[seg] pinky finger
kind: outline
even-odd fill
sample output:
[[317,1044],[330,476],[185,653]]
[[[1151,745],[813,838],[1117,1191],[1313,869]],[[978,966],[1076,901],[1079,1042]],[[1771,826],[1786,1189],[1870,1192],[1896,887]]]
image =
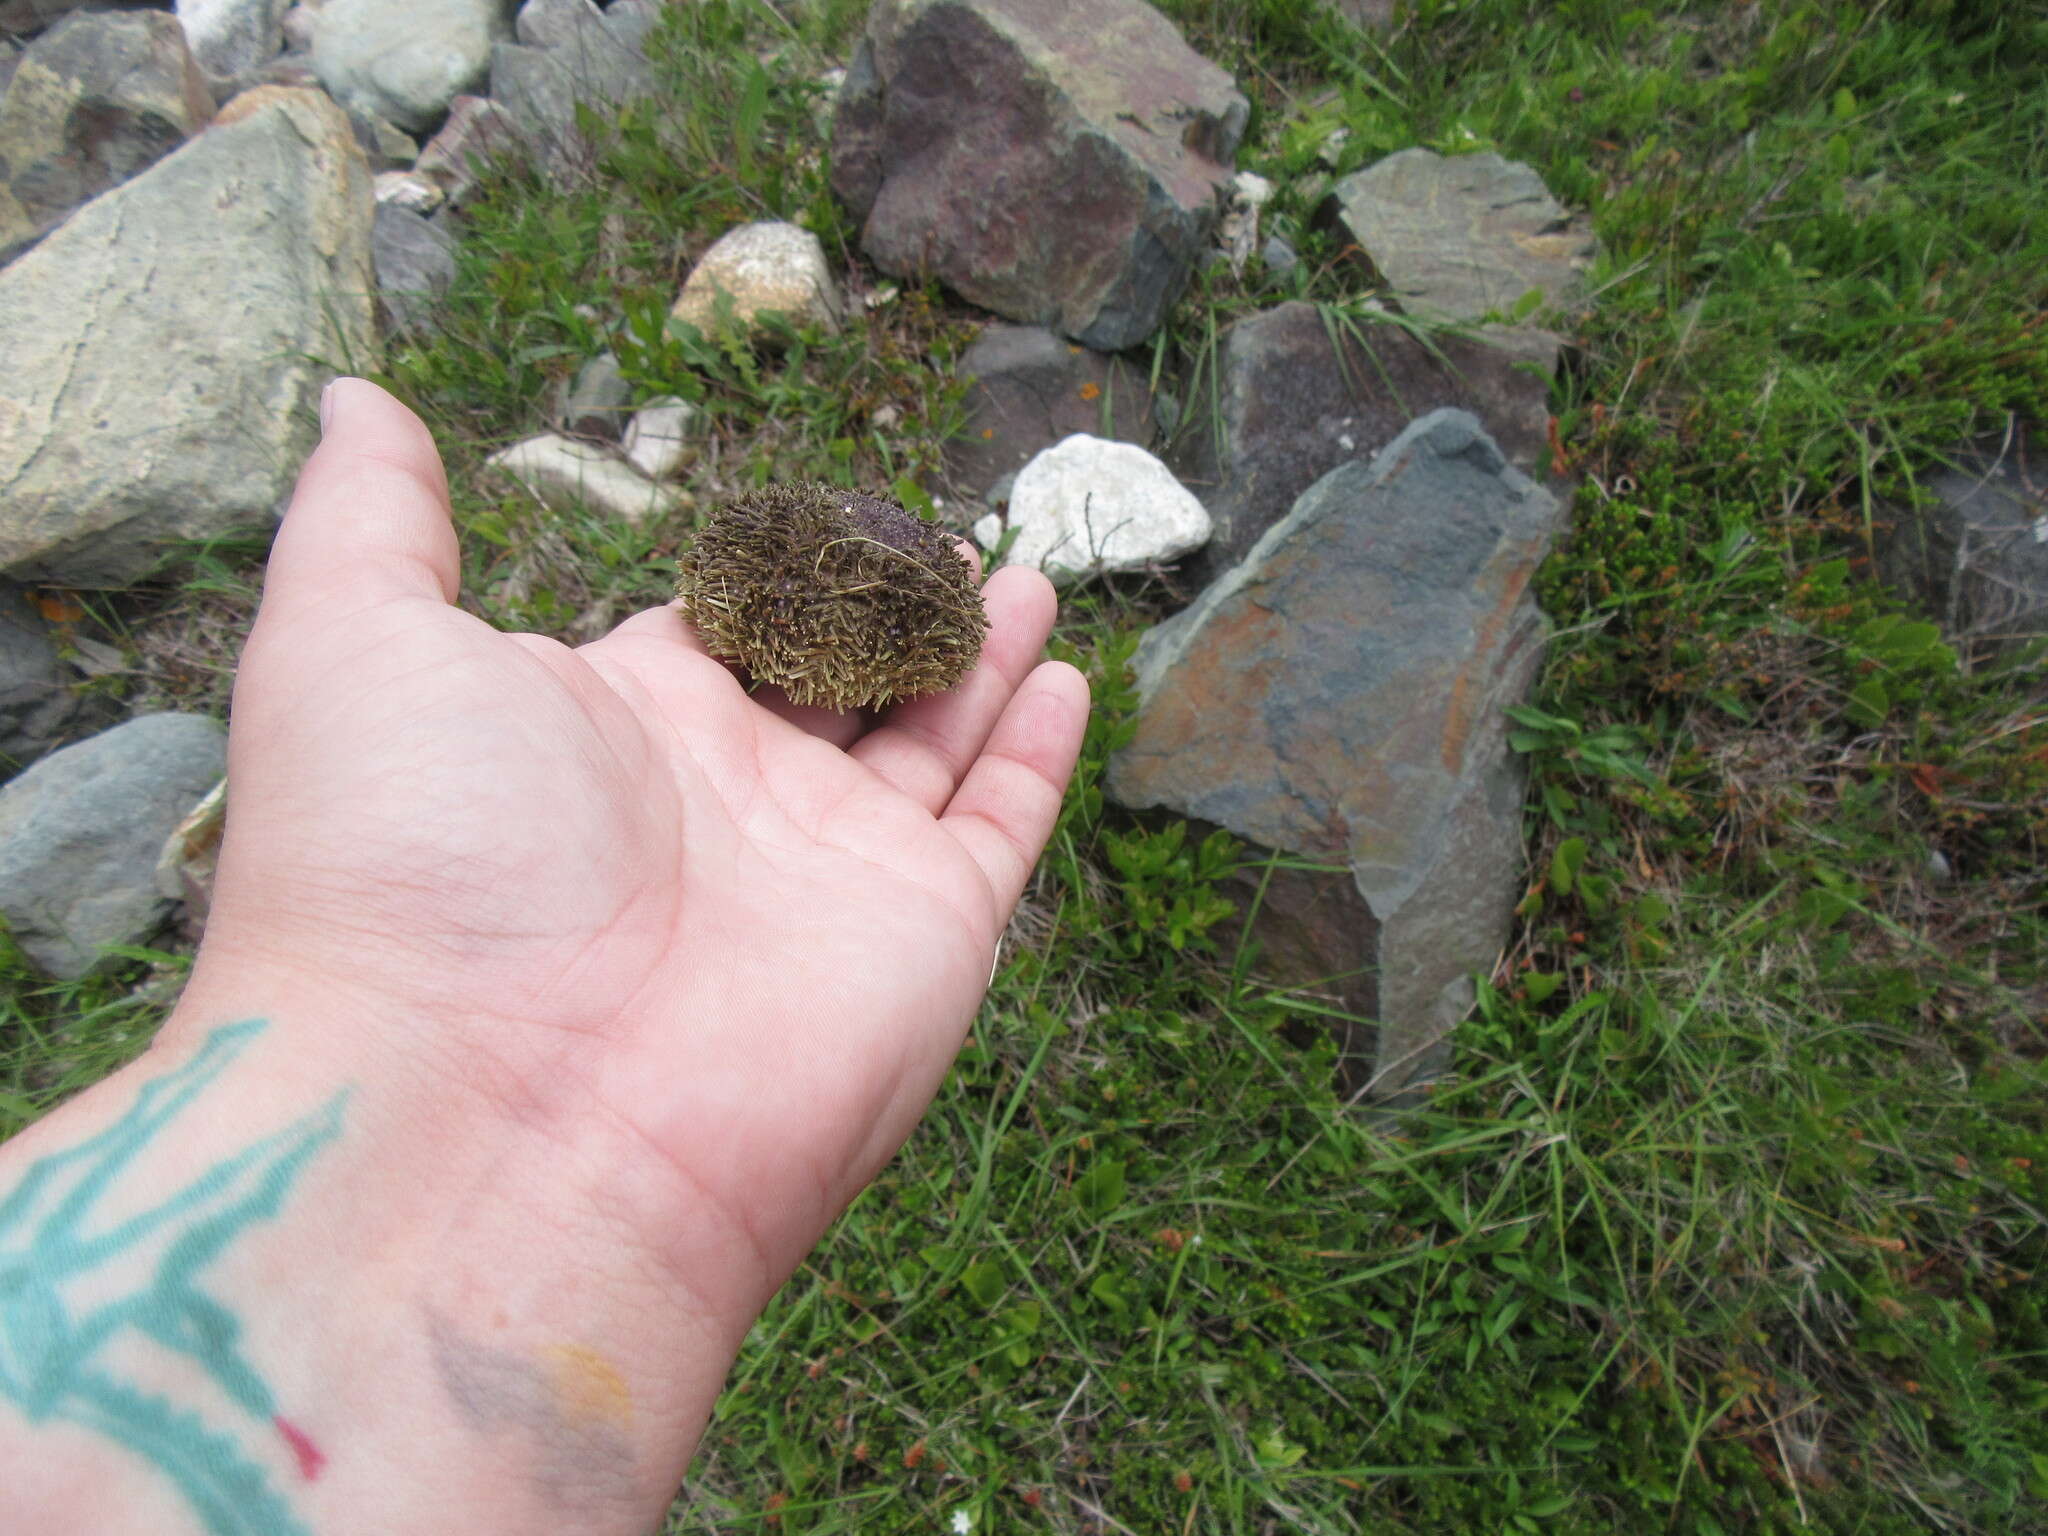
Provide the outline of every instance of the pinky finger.
[[948,804],[940,823],[980,866],[994,897],[996,931],[1007,921],[1054,826],[1083,739],[1089,706],[1087,683],[1078,671],[1064,663],[1048,662],[1033,670],[1006,706],[982,750]]

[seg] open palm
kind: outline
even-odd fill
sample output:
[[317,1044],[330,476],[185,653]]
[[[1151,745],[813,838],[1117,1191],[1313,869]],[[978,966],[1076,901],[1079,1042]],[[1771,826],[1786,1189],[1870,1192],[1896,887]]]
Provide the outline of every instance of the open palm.
[[326,441],[308,466],[278,541],[236,690],[230,822],[208,941],[196,976],[272,954],[333,980],[369,1035],[448,1082],[535,1121],[601,1116],[647,1156],[641,1173],[737,1212],[770,1286],[908,1133],[955,1052],[988,979],[995,944],[1053,822],[1086,718],[1086,685],[1070,667],[1035,663],[1053,618],[1051,587],[1036,572],[1002,571],[983,589],[993,628],[980,666],[958,689],[866,721],[751,694],[669,607],[642,612],[601,640],[574,650],[538,636],[501,634],[452,605],[459,563],[437,454],[418,420],[370,384],[340,380]]

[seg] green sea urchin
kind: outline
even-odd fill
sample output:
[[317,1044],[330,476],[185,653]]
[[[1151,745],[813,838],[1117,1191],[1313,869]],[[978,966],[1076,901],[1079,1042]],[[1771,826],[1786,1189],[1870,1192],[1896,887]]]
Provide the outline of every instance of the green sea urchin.
[[886,498],[813,483],[774,485],[743,495],[713,515],[679,563],[677,594],[711,654],[741,663],[756,681],[778,684],[795,703],[843,710],[882,705],[951,688],[977,661],[988,625],[972,571],[946,535]]

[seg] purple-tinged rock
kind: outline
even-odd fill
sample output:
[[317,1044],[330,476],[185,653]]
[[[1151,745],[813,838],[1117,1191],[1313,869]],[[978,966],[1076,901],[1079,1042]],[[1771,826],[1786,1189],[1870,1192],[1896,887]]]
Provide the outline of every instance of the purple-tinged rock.
[[862,247],[879,268],[898,276],[935,275],[969,301],[1019,323],[1045,325],[1100,351],[1130,348],[1151,334],[1210,241],[1249,108],[1224,71],[1189,48],[1165,16],[1136,0],[877,0],[841,91],[833,145],[834,189],[863,222]]

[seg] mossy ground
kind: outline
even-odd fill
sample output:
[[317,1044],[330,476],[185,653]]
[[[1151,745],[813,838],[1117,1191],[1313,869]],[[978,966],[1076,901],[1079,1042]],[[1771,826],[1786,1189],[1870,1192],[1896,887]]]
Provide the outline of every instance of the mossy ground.
[[[1098,778],[1132,705],[1122,665],[1161,588],[1134,584],[1070,601],[1060,644],[1096,678],[1098,710],[1079,778],[967,1049],[922,1129],[778,1299],[741,1356],[670,1529],[714,1531],[982,1531],[2039,1531],[2047,1529],[2048,936],[2040,853],[2048,822],[2048,703],[2040,656],[1960,656],[1867,578],[1879,525],[1963,436],[2047,416],[2048,22],[2016,5],[1812,0],[1709,6],[1423,0],[1390,40],[1365,41],[1302,0],[1182,0],[1168,8],[1255,100],[1243,163],[1281,184],[1274,220],[1306,257],[1293,277],[1203,278],[1145,359],[1165,380],[1197,372],[1232,315],[1292,295],[1359,317],[1356,273],[1307,223],[1316,179],[1414,143],[1529,159],[1564,201],[1590,209],[1605,250],[1572,372],[1557,390],[1556,468],[1576,481],[1573,533],[1542,576],[1559,635],[1540,693],[1516,725],[1532,770],[1529,891],[1513,941],[1427,1107],[1393,1122],[1345,1113],[1312,1000],[1271,994],[1213,942],[1231,849],[1128,825],[1102,803]],[[638,529],[546,512],[477,478],[487,451],[538,426],[551,388],[620,325],[619,353],[642,392],[686,394],[713,417],[685,480],[697,507],[764,480],[810,477],[946,496],[935,470],[960,402],[949,368],[973,322],[938,293],[864,274],[860,323],[767,357],[668,335],[664,308],[693,257],[740,219],[800,217],[856,275],[855,232],[825,191],[819,70],[843,60],[859,9],[705,3],[674,8],[661,44],[671,103],[623,123],[600,179],[568,196],[506,180],[481,203],[437,333],[394,350],[386,380],[425,414],[450,457],[472,606],[495,622],[584,639],[665,593],[690,517]],[[201,551],[154,591],[86,605],[72,631],[123,656],[97,683],[124,704],[221,708],[261,549]],[[183,963],[173,954],[81,987],[40,987],[14,968],[0,1015],[0,1129],[8,1129],[138,1048]]]

